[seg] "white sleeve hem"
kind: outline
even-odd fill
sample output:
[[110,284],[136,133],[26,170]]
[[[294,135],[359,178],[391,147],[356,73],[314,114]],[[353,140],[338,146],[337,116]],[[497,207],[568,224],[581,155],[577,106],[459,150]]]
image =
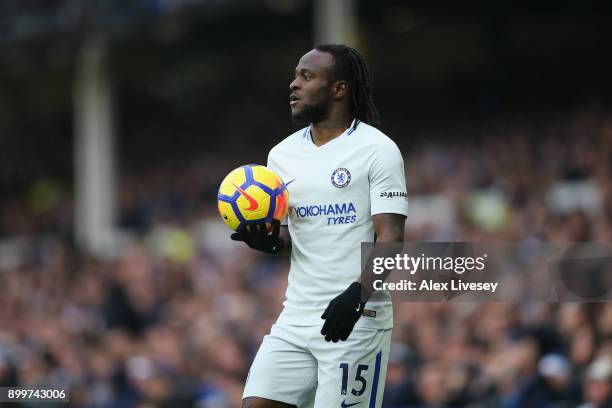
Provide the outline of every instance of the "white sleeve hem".
[[371,211],[371,215],[374,215],[384,213],[390,213],[403,215],[408,217],[408,208],[407,204],[393,203],[385,203],[384,205],[380,204],[376,205],[372,203]]

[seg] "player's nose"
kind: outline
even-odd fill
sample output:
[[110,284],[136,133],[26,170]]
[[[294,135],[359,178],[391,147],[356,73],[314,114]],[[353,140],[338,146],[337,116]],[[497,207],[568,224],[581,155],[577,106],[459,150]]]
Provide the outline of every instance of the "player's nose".
[[299,89],[299,78],[295,78],[290,84],[289,87],[290,91],[292,91],[296,89]]

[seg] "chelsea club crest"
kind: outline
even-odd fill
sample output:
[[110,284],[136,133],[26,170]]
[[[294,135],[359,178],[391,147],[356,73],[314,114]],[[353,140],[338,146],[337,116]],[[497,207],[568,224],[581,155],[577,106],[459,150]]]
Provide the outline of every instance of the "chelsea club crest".
[[351,179],[351,175],[348,169],[344,168],[338,168],[332,173],[331,177],[331,181],[334,186],[338,188],[344,188],[350,183]]

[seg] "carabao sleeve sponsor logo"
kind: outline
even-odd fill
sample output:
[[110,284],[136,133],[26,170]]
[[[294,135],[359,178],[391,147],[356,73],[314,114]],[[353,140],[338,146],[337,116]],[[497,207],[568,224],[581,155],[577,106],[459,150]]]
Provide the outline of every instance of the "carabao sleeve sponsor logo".
[[398,191],[385,191],[387,192],[382,192],[379,194],[379,198],[384,199],[390,200],[391,199],[407,199],[408,196],[406,192]]

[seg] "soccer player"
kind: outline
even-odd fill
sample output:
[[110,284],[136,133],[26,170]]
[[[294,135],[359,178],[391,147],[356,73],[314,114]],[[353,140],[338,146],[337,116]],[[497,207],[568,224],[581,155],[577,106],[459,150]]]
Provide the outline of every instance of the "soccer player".
[[269,334],[265,336],[249,372],[243,396],[243,407],[254,408],[289,407],[381,407],[393,320],[389,293],[370,292],[360,281],[360,242],[398,242],[403,240],[407,203],[403,159],[395,143],[372,125],[380,121],[373,99],[373,89],[365,60],[355,49],[342,45],[321,45],[302,56],[295,70],[295,78],[290,84],[290,104],[292,121],[308,126],[289,136],[271,150],[268,159],[268,166],[282,177],[289,192],[289,211],[287,219],[275,225],[270,234],[264,224],[241,228],[231,239],[243,241],[253,248],[271,254],[291,251],[291,262],[284,308]]

